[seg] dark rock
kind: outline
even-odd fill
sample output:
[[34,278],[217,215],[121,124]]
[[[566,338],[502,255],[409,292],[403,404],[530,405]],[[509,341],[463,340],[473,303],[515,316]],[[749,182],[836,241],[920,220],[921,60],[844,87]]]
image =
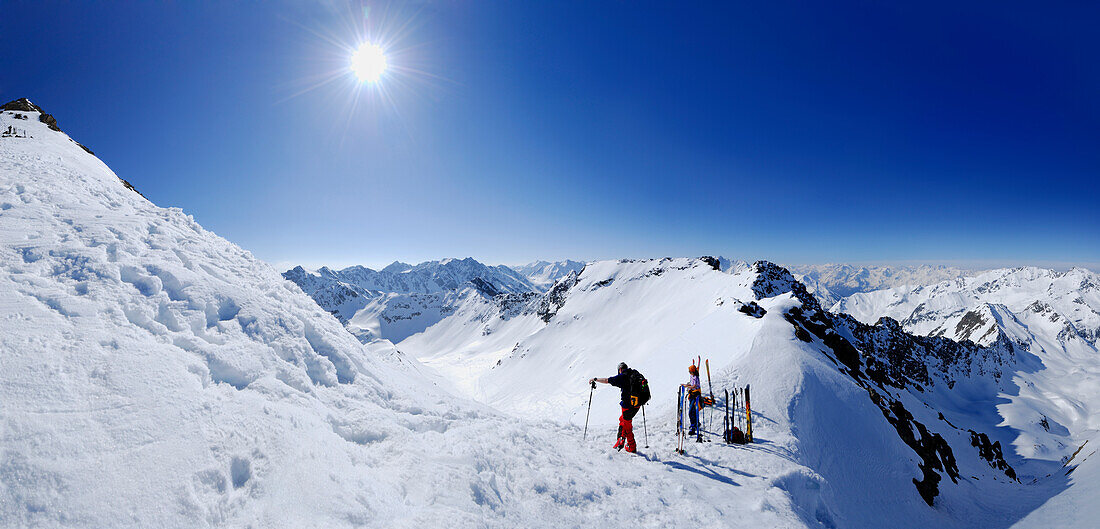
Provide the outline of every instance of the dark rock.
[[773,263],[761,260],[754,263],[751,269],[758,275],[751,288],[758,300],[773,297],[790,292],[800,301],[807,310],[816,311],[821,311],[820,305],[816,298],[808,292],[805,286],[800,282],[786,269]]
[[758,318],[762,318],[767,312],[764,308],[760,306],[754,301],[744,304],[743,304],[737,309],[741,312],[753,317]]
[[978,448],[979,456],[988,462],[992,468],[1001,470],[1011,479],[1018,482],[1016,474],[1013,468],[1004,460],[1001,446],[999,441],[991,443],[988,437],[985,433],[979,433],[969,429],[971,436],[971,445]]
[[60,132],[56,119],[52,115],[44,113],[42,109],[25,98],[20,98],[9,102],[0,107],[0,110],[10,111],[31,112],[39,112],[39,121],[45,124],[51,129]]
[[486,297],[491,298],[498,296],[502,293],[496,286],[482,278],[478,277],[473,277],[470,282],[476,290]]
[[50,114],[40,114],[39,121],[47,125],[51,129],[60,132],[61,130],[58,126],[55,118]]
[[[94,156],[94,152],[84,145],[74,140],[70,140],[75,144],[80,147],[88,153]],[[129,188],[135,191],[136,193],[136,189],[133,189],[133,187],[129,185],[129,183],[124,180],[123,181],[127,186]]]
[[711,256],[704,256],[699,259],[714,269],[714,270],[719,271],[721,270],[721,265],[719,259]]
[[[124,179],[123,180],[120,176],[119,179],[124,186],[126,188],[136,193],[145,198],[143,194],[139,191],[130,183]],[[92,152],[82,145],[80,146],[90,153]]]
[[579,274],[572,271],[569,275],[555,283],[547,293],[543,297],[536,313],[543,321],[548,323],[564,304],[569,292],[579,281]]
[[0,110],[14,111],[35,112],[43,113],[42,112],[41,108],[35,105],[25,98],[21,98],[7,103],[0,107]]
[[812,343],[812,338],[810,334],[806,330],[800,326],[796,326],[795,330],[795,334],[797,338],[804,342],[808,343]]

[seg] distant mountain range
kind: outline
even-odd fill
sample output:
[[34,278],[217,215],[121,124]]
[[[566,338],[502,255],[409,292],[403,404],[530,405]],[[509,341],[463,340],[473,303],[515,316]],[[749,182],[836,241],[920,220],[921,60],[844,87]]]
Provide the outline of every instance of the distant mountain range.
[[572,272],[580,272],[584,267],[586,263],[577,261],[567,260],[555,262],[549,262],[540,260],[525,265],[514,267],[514,270],[525,277],[534,285],[542,291],[549,289],[557,280],[568,275]]
[[398,342],[433,325],[449,315],[469,297],[488,299],[503,295],[525,297],[534,296],[549,289],[558,279],[583,269],[584,263],[569,260],[553,263],[538,261],[515,269],[502,265],[488,266],[472,258],[422,262],[416,265],[395,262],[378,271],[360,265],[337,270],[324,267],[312,273],[299,266],[282,274],[285,278],[295,283],[314,299],[323,309],[333,314],[354,335],[365,344],[380,338]]
[[861,266],[845,264],[825,264],[823,265],[797,265],[787,267],[825,307],[830,307],[841,299],[854,294],[902,286],[923,286],[946,280],[973,275],[974,271],[952,267],[928,265],[912,266]]
[[947,338],[961,343],[972,342],[984,346],[1010,342],[1021,353],[1022,383],[1002,397],[1008,400],[1000,406],[1001,413],[1018,421],[1041,425],[1041,429],[1024,429],[1014,443],[1021,454],[1029,457],[1067,460],[1080,443],[1083,432],[1096,431],[1100,421],[1100,369],[1096,366],[1100,353],[1100,276],[1081,267],[1062,272],[1032,267],[985,271],[972,277],[961,277],[925,286],[904,286],[852,295],[833,305],[833,312],[843,312],[868,325],[885,318],[896,320],[908,333]]

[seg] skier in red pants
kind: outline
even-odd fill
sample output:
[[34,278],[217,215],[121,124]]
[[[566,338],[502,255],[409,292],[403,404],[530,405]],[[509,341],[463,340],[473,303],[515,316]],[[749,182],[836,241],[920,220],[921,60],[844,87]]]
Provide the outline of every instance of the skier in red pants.
[[608,378],[592,378],[589,383],[593,381],[611,385],[621,389],[621,400],[620,404],[622,411],[619,423],[618,437],[614,449],[624,449],[632,453],[636,451],[636,444],[632,428],[632,419],[638,412],[641,406],[637,404],[637,399],[631,393],[631,381],[634,370],[630,369],[625,363],[620,362],[618,366],[618,375]]

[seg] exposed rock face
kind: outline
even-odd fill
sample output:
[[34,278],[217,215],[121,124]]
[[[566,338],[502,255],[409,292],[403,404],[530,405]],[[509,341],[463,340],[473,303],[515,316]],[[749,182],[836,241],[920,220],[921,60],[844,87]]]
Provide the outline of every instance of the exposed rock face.
[[759,275],[751,287],[758,300],[776,296],[783,293],[790,292],[808,308],[821,311],[821,306],[815,297],[809,293],[804,285],[798,281],[794,277],[787,269],[770,262],[761,260],[754,263],[751,269]]
[[739,305],[738,311],[756,318],[761,318],[768,312],[753,300],[748,303]]
[[544,295],[540,301],[537,313],[540,318],[545,322],[549,322],[565,302],[569,291],[576,285],[580,274],[576,272],[572,272],[567,276],[560,280]]
[[[130,183],[126,180],[119,177],[119,179],[126,188],[138,194],[143,197],[145,196],[139,191]],[[91,154],[95,154],[94,153],[82,145],[78,144],[78,145]]]
[[60,132],[61,130],[58,126],[55,118],[50,114],[40,114],[39,121],[47,125],[52,130]]
[[39,113],[39,121],[45,124],[52,130],[60,132],[56,119],[51,114],[47,114],[39,107],[31,102],[25,97],[9,102],[0,107],[0,110],[27,112],[35,112]]
[[0,110],[30,112],[36,112],[43,113],[42,109],[28,100],[27,98],[21,98],[9,102],[0,107]]

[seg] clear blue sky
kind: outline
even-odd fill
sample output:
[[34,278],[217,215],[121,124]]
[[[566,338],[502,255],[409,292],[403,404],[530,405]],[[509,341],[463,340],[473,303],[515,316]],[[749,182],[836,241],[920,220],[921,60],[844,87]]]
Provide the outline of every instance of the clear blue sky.
[[[509,264],[541,258],[603,258],[717,254],[792,263],[898,261],[1096,264],[1100,261],[1100,30],[1100,7],[1027,2],[818,2],[717,2],[693,7],[649,2],[440,2],[307,5],[303,2],[46,2],[5,2],[0,23],[0,98],[28,97],[57,116],[61,127],[159,205],[181,207],[205,226],[275,264],[375,265],[459,255]],[[389,41],[391,69],[378,85],[360,89],[345,64],[362,27]],[[329,85],[295,94],[328,75]]]

